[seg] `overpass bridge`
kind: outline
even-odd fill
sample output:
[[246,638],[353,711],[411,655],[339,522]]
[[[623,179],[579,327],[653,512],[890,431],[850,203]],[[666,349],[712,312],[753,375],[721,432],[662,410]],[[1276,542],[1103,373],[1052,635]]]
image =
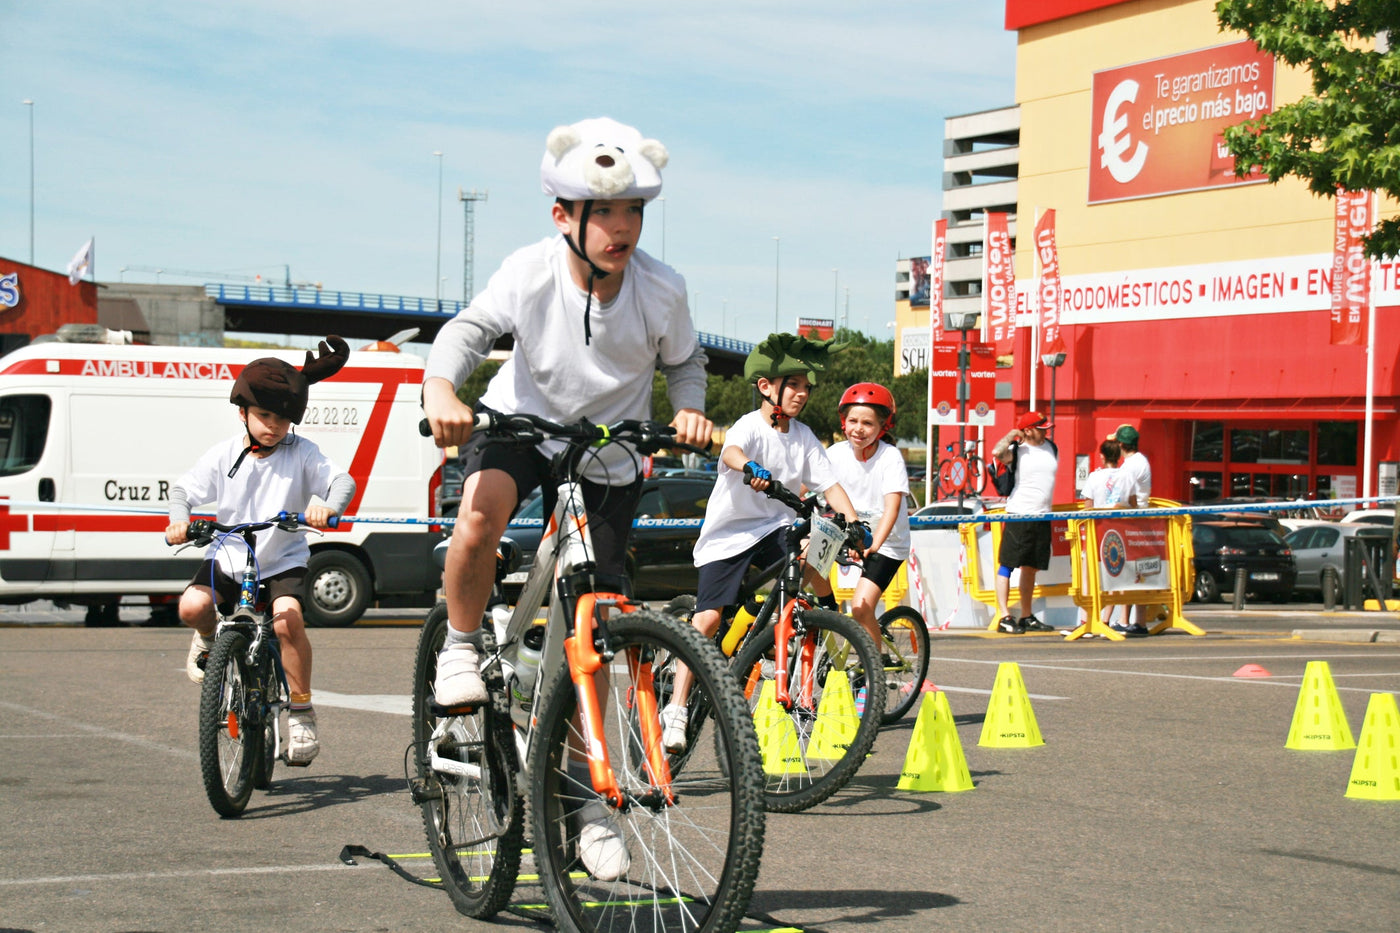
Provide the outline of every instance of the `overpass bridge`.
[[[311,287],[211,283],[204,286],[205,294],[223,310],[226,330],[274,333],[294,333],[315,336],[334,332],[349,339],[378,340],[412,325],[420,328],[420,339],[433,340],[441,326],[467,305],[454,299],[431,299],[357,292],[330,291]],[[722,376],[742,374],[744,361],[754,344],[700,331],[697,335],[709,358],[708,370]],[[510,349],[514,343],[508,334],[499,341],[496,349]]]

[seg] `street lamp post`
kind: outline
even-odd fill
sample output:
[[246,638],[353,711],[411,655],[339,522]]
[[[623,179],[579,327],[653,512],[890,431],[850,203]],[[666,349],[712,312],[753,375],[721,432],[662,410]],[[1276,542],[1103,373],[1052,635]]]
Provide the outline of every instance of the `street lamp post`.
[[1056,381],[1058,370],[1066,360],[1066,353],[1062,342],[1058,336],[1041,356],[1042,363],[1051,370],[1051,381],[1049,419],[1051,423],[1050,434],[1053,441],[1054,431],[1056,400]]
[[[968,344],[968,332],[978,326],[979,311],[960,311],[954,312],[944,311],[943,318],[945,330],[957,331],[961,333],[958,357],[958,384],[957,388],[958,410],[958,439],[957,458],[964,458],[966,453],[966,437],[967,409],[970,393],[968,374],[970,367],[970,350]],[[958,504],[960,509],[964,499],[966,473],[958,485]]]
[[26,99],[22,103],[28,108],[29,138],[29,265],[33,265],[35,260],[34,241],[35,213],[35,195],[34,144],[34,100]]
[[833,328],[839,320],[839,270],[833,267]]
[[775,297],[774,320],[774,332],[779,332],[779,291],[780,269],[780,236],[771,237],[775,244]]
[[437,310],[441,310],[440,304],[441,298],[441,253],[442,217],[443,151],[434,151],[433,154],[438,160],[437,220],[436,262],[435,273],[435,300],[437,304]]

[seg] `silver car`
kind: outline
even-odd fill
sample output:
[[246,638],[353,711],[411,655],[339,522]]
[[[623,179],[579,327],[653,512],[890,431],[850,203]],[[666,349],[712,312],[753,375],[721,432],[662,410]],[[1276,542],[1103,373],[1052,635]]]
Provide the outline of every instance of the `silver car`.
[[1345,540],[1356,535],[1389,540],[1390,529],[1362,523],[1350,524],[1323,522],[1303,526],[1287,534],[1284,539],[1293,552],[1297,567],[1296,589],[1325,593],[1329,589],[1333,599],[1340,597],[1345,563]]

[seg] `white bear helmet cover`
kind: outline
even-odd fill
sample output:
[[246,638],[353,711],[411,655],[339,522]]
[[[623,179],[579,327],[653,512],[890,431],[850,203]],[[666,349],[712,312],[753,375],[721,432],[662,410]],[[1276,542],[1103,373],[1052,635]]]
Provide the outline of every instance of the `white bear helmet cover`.
[[640,198],[649,201],[659,195],[662,185],[660,170],[666,166],[669,158],[666,148],[657,140],[644,138],[638,130],[608,118],[595,118],[556,128],[549,134],[541,167],[542,188],[547,195],[572,201]]

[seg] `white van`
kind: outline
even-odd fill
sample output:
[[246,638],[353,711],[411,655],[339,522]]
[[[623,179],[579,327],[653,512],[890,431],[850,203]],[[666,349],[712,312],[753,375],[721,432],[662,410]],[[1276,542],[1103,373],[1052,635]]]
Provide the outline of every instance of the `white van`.
[[[189,549],[178,555],[164,542],[165,510],[172,485],[210,446],[242,429],[236,409],[228,400],[234,380],[245,364],[260,356],[279,356],[300,367],[305,352],[37,342],[0,358],[0,603],[18,603],[40,598],[89,607],[89,624],[115,622],[117,602],[123,596],[151,596],[155,605],[182,591],[198,565],[202,553]],[[359,488],[345,515],[426,520],[432,513],[442,455],[418,430],[423,359],[398,352],[352,352],[346,366],[333,379],[311,386],[308,412],[296,429],[352,475]],[[442,529],[429,525],[355,522],[311,536],[305,614],[311,625],[351,625],[373,601],[431,605],[440,580],[430,555]]]

